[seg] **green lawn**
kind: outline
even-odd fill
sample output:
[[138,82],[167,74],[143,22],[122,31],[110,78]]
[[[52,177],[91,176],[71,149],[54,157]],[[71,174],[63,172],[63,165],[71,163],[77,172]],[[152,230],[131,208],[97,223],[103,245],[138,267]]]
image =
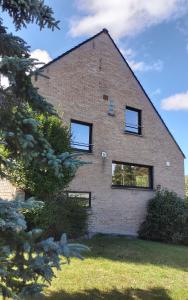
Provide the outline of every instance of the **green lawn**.
[[98,236],[89,241],[83,242],[91,246],[91,251],[84,261],[73,259],[71,265],[64,265],[61,271],[56,272],[57,278],[53,280],[52,286],[45,291],[45,296],[37,299],[44,300],[95,300],[99,299],[104,300],[122,300],[126,299],[131,300],[171,300],[188,300],[188,247],[178,246],[138,240],[132,240],[122,237],[110,237]]

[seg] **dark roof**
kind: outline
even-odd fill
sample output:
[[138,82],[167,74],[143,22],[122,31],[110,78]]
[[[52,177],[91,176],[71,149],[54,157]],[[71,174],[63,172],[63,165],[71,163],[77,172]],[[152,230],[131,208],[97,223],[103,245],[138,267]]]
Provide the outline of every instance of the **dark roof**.
[[40,68],[42,70],[63,57],[68,54],[85,44],[90,41],[94,39],[98,36],[103,33],[107,34],[115,47],[124,61],[128,67],[133,76],[141,88],[143,92],[149,101],[155,111],[163,124],[172,138],[182,154],[184,158],[186,158],[185,155],[176,141],[174,137],[170,131],[162,118],[152,102],[148,95],[144,89],[142,85],[136,76],[131,68],[114,41],[110,35],[107,29],[104,28],[103,30],[99,32],[95,35],[86,40],[74,47],[57,57],[51,61]]

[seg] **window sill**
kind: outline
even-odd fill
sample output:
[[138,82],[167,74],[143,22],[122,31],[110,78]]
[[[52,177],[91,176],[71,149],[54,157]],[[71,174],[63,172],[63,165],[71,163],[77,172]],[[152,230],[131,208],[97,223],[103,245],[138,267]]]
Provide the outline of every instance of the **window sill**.
[[147,188],[137,187],[133,187],[119,186],[111,185],[111,188],[114,189],[119,189],[128,190],[143,191],[150,191],[150,192],[155,190],[152,188]]
[[127,135],[130,135],[139,137],[143,137],[143,134],[140,134],[131,132],[124,130],[123,133]]
[[81,149],[71,148],[73,152],[78,153],[85,155],[91,155],[94,153],[91,151]]

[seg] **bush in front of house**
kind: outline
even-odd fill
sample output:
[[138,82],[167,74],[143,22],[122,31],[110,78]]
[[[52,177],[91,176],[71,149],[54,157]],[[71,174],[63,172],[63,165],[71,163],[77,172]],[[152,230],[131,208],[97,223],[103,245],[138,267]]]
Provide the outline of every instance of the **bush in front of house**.
[[64,194],[61,193],[57,196],[51,198],[47,200],[42,208],[36,209],[26,214],[26,218],[29,224],[30,229],[33,228],[38,227],[44,230],[44,238],[52,236],[57,240],[62,236],[62,232],[66,232],[69,238],[77,238],[82,236],[87,233],[88,223],[88,217],[89,213],[88,208],[84,206],[80,199],[74,198],[69,198]]
[[186,200],[180,198],[176,193],[164,189],[162,190],[157,190],[155,196],[149,201],[147,209],[147,213],[145,221],[141,225],[139,231],[139,236],[144,239],[158,241],[174,243],[181,243],[188,244],[188,204]]

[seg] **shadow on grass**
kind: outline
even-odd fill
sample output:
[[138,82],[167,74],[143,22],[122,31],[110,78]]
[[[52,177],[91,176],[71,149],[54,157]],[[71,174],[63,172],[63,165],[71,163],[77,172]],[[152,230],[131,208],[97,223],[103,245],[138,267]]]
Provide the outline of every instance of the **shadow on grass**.
[[64,291],[54,292],[47,296],[41,296],[41,298],[36,298],[39,300],[172,300],[172,298],[168,295],[166,290],[162,288],[154,288],[149,290],[135,289],[127,289],[123,291],[119,291],[115,289],[114,289],[110,291],[101,291],[97,289],[86,290],[82,292],[68,293]]
[[104,235],[97,235],[97,236],[87,241],[82,241],[91,247],[91,252],[87,253],[87,257],[92,258],[101,258],[108,259],[114,261],[127,262],[141,264],[150,264],[160,266],[165,266],[173,268],[180,269],[184,271],[188,271],[188,247],[186,246],[173,245],[162,243],[157,242],[147,241],[136,239],[129,239],[125,237],[112,237]]

